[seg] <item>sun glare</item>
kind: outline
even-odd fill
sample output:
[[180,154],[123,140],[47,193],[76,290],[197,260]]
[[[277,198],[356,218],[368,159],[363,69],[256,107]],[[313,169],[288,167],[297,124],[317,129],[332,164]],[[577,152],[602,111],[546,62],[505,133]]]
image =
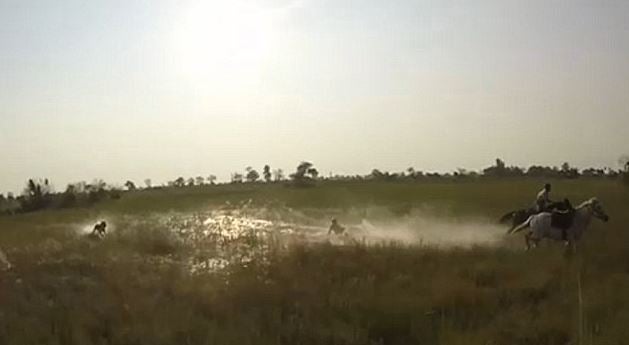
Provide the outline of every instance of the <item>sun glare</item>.
[[193,79],[204,79],[211,78],[215,81],[235,82],[250,80],[259,74],[265,59],[270,51],[272,36],[270,15],[260,8],[235,1],[198,1],[190,6],[183,14],[173,38],[175,47],[178,69]]

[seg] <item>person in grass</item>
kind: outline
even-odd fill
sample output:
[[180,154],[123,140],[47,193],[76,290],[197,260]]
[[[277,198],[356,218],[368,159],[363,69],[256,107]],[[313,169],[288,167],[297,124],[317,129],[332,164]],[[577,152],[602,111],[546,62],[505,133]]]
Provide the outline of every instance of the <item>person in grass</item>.
[[341,226],[336,219],[332,219],[332,222],[329,229],[328,234],[329,235],[333,233],[337,235],[341,235],[344,234],[345,230],[345,227]]

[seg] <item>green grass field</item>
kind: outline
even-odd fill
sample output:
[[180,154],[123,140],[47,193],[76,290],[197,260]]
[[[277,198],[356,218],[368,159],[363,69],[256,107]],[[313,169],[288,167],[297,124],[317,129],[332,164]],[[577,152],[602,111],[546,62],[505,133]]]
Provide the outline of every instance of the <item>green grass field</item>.
[[[213,256],[214,243],[180,241],[169,222],[161,222],[159,216],[193,215],[249,201],[250,209],[293,210],[315,225],[324,225],[333,216],[348,224],[357,223],[371,209],[387,211],[380,217],[403,218],[420,209],[437,218],[464,222],[469,219],[497,220],[505,211],[528,206],[544,181],[514,180],[419,183],[331,182],[302,190],[278,185],[227,185],[139,191],[87,208],[67,209],[0,217],[0,246],[15,267],[9,271],[0,271],[0,344],[448,344],[629,344],[629,189],[616,181],[583,179],[552,181],[554,198],[570,197],[574,204],[597,195],[612,220],[607,224],[595,221],[575,254],[568,254],[561,244],[545,244],[531,252],[523,252],[524,242],[520,233],[495,246],[447,247],[422,246],[399,243],[337,245],[305,242],[286,245],[263,243],[254,238],[245,238],[235,244],[265,249],[243,261],[235,261],[223,269],[192,273],[187,262],[194,255]],[[77,233],[77,224],[88,226],[105,217],[115,228],[103,241],[92,241]]]

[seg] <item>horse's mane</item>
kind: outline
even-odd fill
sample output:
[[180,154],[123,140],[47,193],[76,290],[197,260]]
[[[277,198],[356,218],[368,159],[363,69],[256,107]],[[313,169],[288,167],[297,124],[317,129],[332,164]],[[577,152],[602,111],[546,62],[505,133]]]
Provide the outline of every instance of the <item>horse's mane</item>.
[[592,206],[593,204],[598,203],[598,199],[595,197],[589,198],[591,199],[586,200],[579,205],[576,209],[580,209],[586,207]]

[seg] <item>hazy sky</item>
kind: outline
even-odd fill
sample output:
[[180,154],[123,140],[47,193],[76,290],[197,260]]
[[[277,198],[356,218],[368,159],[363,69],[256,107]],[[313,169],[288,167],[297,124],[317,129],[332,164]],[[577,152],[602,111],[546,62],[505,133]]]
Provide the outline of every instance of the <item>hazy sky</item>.
[[20,191],[28,177],[49,177],[60,191],[66,183],[101,178],[109,182],[140,181],[148,177],[159,183],[178,176],[217,175],[221,180],[249,165],[259,169],[265,164],[292,171],[300,160],[312,160],[322,173],[368,173],[373,167],[398,171],[413,166],[420,170],[451,171],[458,167],[477,169],[490,165],[497,156],[513,165],[556,164],[566,161],[578,166],[616,166],[617,158],[629,150],[629,1],[529,0],[455,1],[433,0],[404,1],[368,0],[137,0],[0,0],[0,191]]

